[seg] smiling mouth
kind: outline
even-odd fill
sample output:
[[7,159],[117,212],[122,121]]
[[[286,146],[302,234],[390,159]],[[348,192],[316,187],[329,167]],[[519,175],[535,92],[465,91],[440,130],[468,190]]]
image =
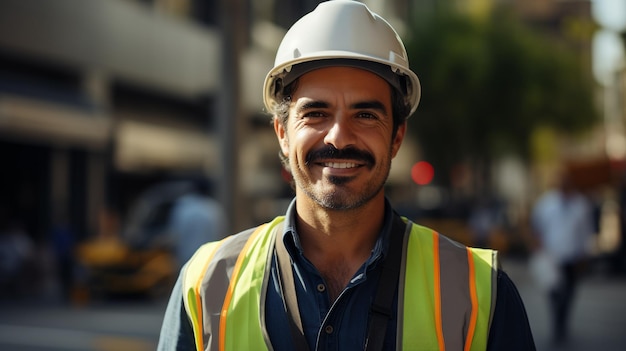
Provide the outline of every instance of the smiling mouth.
[[310,165],[314,164],[318,166],[324,167],[330,170],[347,170],[360,168],[362,167],[373,168],[375,161],[373,155],[368,152],[351,147],[341,149],[337,149],[331,145],[327,145],[319,149],[313,150],[306,155],[306,164]]
[[360,166],[359,164],[351,162],[325,162],[320,164],[323,165],[321,166],[332,168],[340,169],[344,169],[355,168]]

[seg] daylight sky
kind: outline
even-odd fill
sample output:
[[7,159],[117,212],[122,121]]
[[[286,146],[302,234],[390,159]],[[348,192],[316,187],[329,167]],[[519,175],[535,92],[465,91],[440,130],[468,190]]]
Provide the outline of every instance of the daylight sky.
[[607,85],[612,82],[612,74],[616,69],[625,65],[624,45],[621,40],[618,33],[626,30],[626,0],[592,0],[592,10],[595,18],[602,28],[595,36],[593,44],[594,57],[593,62],[593,69],[596,79],[601,83]]

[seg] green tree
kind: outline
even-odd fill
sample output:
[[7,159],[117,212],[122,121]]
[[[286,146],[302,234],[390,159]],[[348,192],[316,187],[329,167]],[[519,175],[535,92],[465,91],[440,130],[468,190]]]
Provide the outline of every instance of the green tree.
[[[454,12],[440,10],[428,19],[414,22],[411,37],[406,44],[412,68],[420,78],[423,92],[420,105],[409,123],[410,132],[417,137],[426,158],[440,170],[448,170],[458,162],[470,160],[484,176],[488,176],[487,170],[492,160],[503,154],[512,153],[528,158],[530,149],[529,140],[534,129],[540,126],[548,126],[567,132],[577,132],[589,127],[598,119],[594,105],[591,80],[580,63],[578,56],[564,47],[524,26],[515,17],[504,12],[498,13],[485,20],[477,20]],[[438,182],[447,185],[449,180],[445,171],[439,173]]]

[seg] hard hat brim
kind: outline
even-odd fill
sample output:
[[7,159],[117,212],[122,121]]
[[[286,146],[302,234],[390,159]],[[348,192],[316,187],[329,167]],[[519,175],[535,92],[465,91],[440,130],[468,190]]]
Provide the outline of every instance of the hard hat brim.
[[[361,60],[354,52],[343,53],[339,52],[327,52],[319,53],[314,57],[303,57],[275,67],[267,74],[264,84],[264,102],[265,106],[268,111],[272,111],[272,104],[276,103],[275,98],[277,93],[276,88],[276,81],[281,79],[281,86],[284,87],[290,84],[304,74],[308,73],[317,69],[329,67],[353,67],[369,71],[379,76],[384,79],[395,89],[406,98],[407,104],[411,106],[409,116],[415,111],[419,102],[420,98],[421,89],[419,80],[415,73],[406,69],[399,65],[394,65],[387,61],[378,61],[364,55]],[[403,83],[400,81],[408,81],[408,83]],[[406,78],[402,79],[404,75]]]

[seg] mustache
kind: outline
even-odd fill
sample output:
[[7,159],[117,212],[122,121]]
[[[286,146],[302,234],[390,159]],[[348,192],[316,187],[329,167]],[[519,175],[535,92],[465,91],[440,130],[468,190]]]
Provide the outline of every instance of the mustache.
[[326,159],[336,159],[351,160],[363,162],[369,167],[373,166],[375,163],[375,158],[371,153],[351,147],[343,149],[338,149],[331,145],[328,145],[319,149],[313,150],[307,154],[306,160],[306,164],[308,164]]

